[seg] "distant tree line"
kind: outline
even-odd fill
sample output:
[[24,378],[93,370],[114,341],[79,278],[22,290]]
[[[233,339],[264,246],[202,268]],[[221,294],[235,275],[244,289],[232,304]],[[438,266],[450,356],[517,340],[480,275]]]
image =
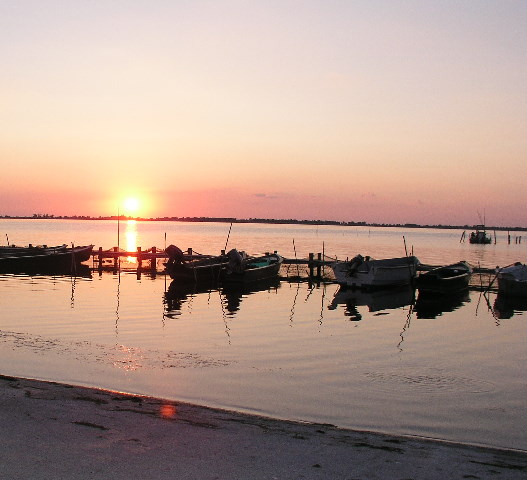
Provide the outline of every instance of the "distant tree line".
[[[342,221],[322,220],[272,219],[256,218],[240,219],[232,217],[163,217],[149,218],[125,216],[126,215],[100,216],[96,217],[75,215],[71,216],[56,216],[52,214],[35,214],[31,216],[15,216],[5,215],[0,217],[6,219],[54,219],[77,220],[112,220],[117,221],[118,218],[122,220],[153,221],[189,222],[204,223],[241,223],[311,225],[350,226],[387,227],[410,228],[453,229],[474,229],[475,225],[444,225],[440,224],[426,225],[411,223],[398,224],[386,223],[372,223],[364,221],[352,221],[346,222]],[[488,226],[486,230],[507,231],[527,231],[526,227],[500,227]]]

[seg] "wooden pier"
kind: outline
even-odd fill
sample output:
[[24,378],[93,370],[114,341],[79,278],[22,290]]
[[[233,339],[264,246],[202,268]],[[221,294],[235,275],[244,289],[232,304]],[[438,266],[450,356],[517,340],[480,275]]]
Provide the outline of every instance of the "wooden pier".
[[[164,249],[159,249],[155,246],[145,250],[138,246],[137,251],[124,251],[116,247],[108,250],[104,250],[100,247],[92,252],[93,261],[97,266],[96,268],[102,269],[109,266],[115,269],[119,268],[119,260],[122,258],[135,258],[138,264],[137,269],[139,270],[144,269],[142,264],[143,260],[149,262],[149,269],[153,271],[157,271],[157,260],[169,258]],[[319,253],[309,253],[308,258],[284,258],[283,265],[295,265],[308,267],[309,272],[307,276],[317,278],[322,277],[324,267],[330,266],[336,260]],[[184,257],[188,261],[205,257],[204,255],[195,253],[192,248],[188,248],[184,253]],[[491,275],[496,274],[495,269],[488,268],[474,267],[472,273]],[[437,267],[436,265],[430,265],[420,264],[417,271],[427,271]],[[104,260],[113,260],[111,265],[105,264]],[[225,254],[224,249],[220,253]]]

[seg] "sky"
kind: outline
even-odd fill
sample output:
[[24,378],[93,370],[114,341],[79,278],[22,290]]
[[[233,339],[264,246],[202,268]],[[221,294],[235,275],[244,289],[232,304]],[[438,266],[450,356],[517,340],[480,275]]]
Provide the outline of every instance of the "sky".
[[115,0],[0,0],[0,216],[41,214],[105,216],[120,213],[142,216],[267,218],[459,225],[474,225],[483,217],[488,225],[527,227],[527,6],[526,0],[266,0],[259,1]]

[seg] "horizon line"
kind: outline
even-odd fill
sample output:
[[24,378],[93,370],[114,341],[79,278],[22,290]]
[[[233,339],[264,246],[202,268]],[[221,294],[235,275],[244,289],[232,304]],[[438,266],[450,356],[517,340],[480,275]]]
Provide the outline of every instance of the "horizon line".
[[487,230],[510,231],[527,231],[527,227],[512,226],[504,227],[479,225],[475,224],[471,225],[420,224],[412,223],[384,223],[360,221],[314,220],[284,219],[276,219],[254,218],[242,219],[234,217],[207,217],[203,216],[171,217],[136,217],[124,215],[120,215],[100,216],[96,217],[84,215],[68,215],[34,214],[30,216],[24,215],[0,215],[0,219],[49,220],[124,220],[147,221],[168,221],[193,222],[250,223],[291,224],[320,225],[349,226],[388,227],[423,228],[450,229],[459,229],[478,228]]

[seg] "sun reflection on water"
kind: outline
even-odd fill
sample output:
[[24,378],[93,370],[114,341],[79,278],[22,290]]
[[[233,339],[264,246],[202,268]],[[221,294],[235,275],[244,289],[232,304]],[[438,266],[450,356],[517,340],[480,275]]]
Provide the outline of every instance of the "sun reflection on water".
[[[137,250],[137,224],[136,220],[127,220],[126,225],[125,237],[126,239],[126,252],[132,252]],[[137,259],[134,257],[128,256],[127,261],[132,263],[136,263]]]

